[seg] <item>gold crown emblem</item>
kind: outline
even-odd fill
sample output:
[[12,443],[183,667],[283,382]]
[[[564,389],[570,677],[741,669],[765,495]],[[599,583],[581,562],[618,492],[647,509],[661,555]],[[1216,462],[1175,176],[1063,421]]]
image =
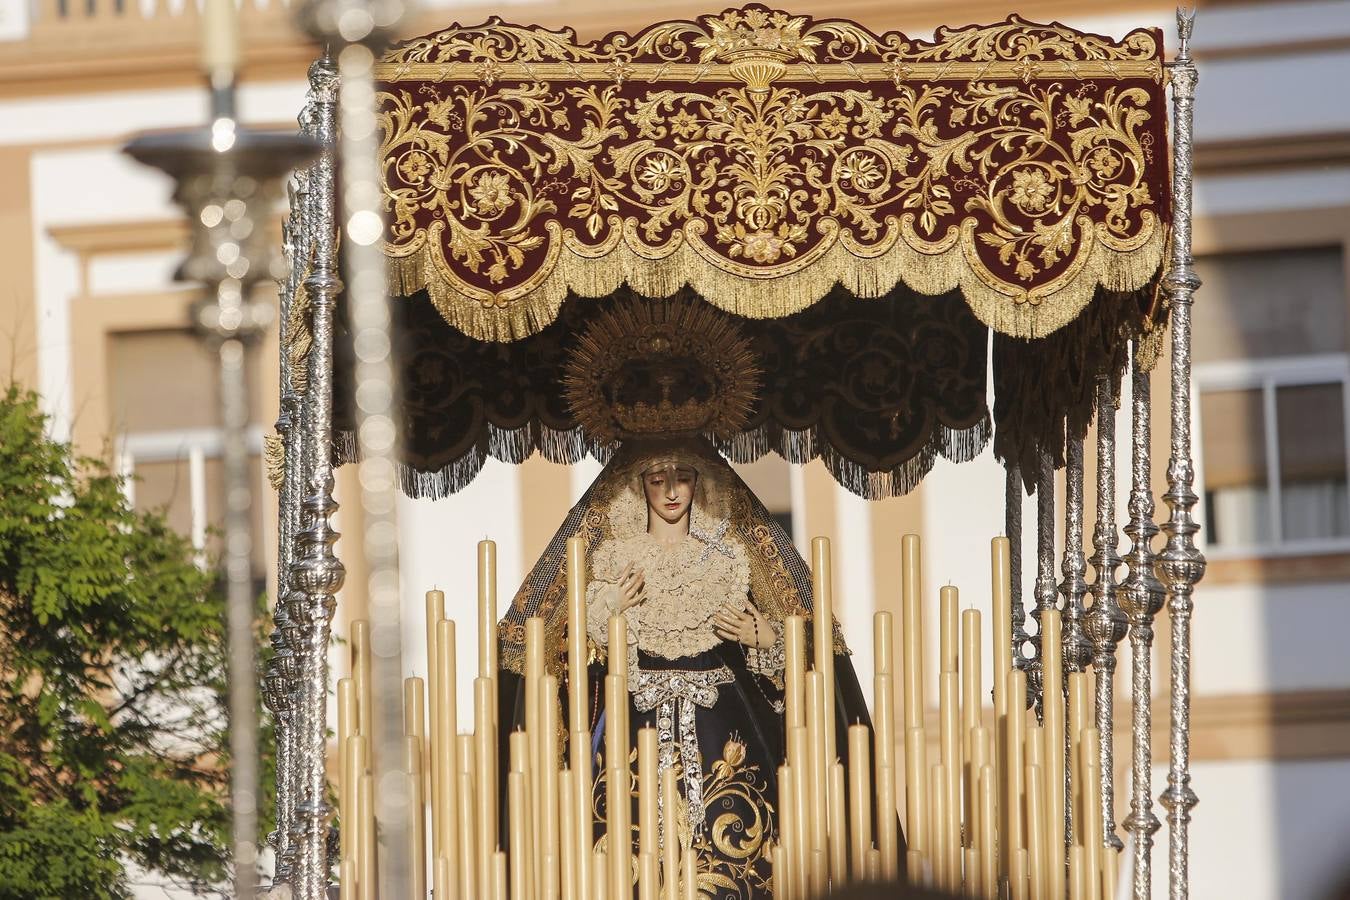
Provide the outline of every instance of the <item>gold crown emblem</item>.
[[761,371],[749,343],[731,318],[700,300],[629,301],[597,316],[582,332],[564,370],[564,393],[570,409],[588,435],[604,443],[640,436],[703,433],[726,438],[741,430],[749,419],[760,384]]

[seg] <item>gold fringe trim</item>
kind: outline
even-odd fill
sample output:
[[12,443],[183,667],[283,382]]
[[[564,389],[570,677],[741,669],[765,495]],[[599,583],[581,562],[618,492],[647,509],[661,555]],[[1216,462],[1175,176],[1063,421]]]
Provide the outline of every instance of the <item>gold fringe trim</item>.
[[1163,258],[1168,228],[1149,214],[1136,238],[1122,243],[1088,230],[1068,270],[1050,283],[1028,290],[1002,281],[978,263],[972,221],[940,244],[926,244],[927,252],[916,249],[907,217],[893,229],[890,247],[867,257],[850,251],[843,232],[797,269],[767,279],[726,270],[687,239],[672,241],[672,250],[659,258],[641,255],[625,241],[616,241],[609,253],[597,258],[582,256],[571,245],[562,247],[552,268],[528,293],[512,299],[470,296],[448,277],[439,242],[424,241],[414,252],[388,259],[392,288],[405,296],[424,289],[447,322],[471,338],[507,343],[536,333],[554,321],[569,292],[588,298],[608,296],[625,283],[639,294],[655,298],[671,296],[686,285],[725,312],[752,318],[777,318],[801,312],[840,285],[859,298],[883,297],[901,283],[921,294],[939,295],[958,288],[976,317],[997,332],[1026,339],[1042,338],[1070,322],[1090,303],[1098,287],[1119,292],[1139,290],[1154,276]]

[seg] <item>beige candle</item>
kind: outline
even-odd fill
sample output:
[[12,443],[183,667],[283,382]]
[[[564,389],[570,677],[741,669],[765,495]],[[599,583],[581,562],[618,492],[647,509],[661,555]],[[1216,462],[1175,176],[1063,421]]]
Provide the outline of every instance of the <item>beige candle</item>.
[[879,850],[873,848],[868,850],[865,859],[865,864],[864,877],[866,881],[874,883],[881,881],[882,877],[881,872],[881,855]]
[[983,881],[983,871],[984,849],[982,843],[985,827],[979,780],[981,772],[991,762],[987,753],[986,728],[975,728],[971,733],[971,754],[968,765],[970,776],[970,786],[973,796],[971,803],[971,815],[970,846],[979,850],[979,864],[968,870],[968,877],[974,886],[976,895],[981,896],[991,893],[991,889]]
[[876,769],[877,795],[877,851],[880,857],[881,877],[889,881],[897,879],[899,874],[898,828],[895,777],[895,771],[892,767],[878,765]]
[[849,803],[852,870],[856,879],[865,872],[866,855],[872,844],[871,809],[871,792],[869,783],[871,779],[870,751],[871,735],[866,725],[856,724],[848,728],[849,766]]
[[[663,831],[662,840],[662,859],[664,882],[663,900],[678,900],[679,866],[679,851],[678,830],[671,819],[667,818],[661,825]],[[661,771],[662,807],[668,811],[666,816],[672,816],[678,807],[678,795],[676,773],[673,767]]]
[[[569,696],[569,732],[589,731],[589,705],[587,663],[588,658],[586,596],[587,580],[585,539],[578,534],[567,541],[566,552],[568,615],[568,674]],[[589,759],[571,758],[571,766],[576,772],[588,771]]]
[[525,774],[517,769],[515,758],[516,754],[516,743],[512,739],[511,746],[513,760],[511,769],[508,774],[509,859],[510,863],[510,900],[527,900],[526,885],[526,874],[527,860],[525,848]]
[[544,730],[542,718],[542,678],[544,674],[544,621],[537,617],[529,617],[525,624],[525,726],[528,763],[525,784],[525,800],[531,824],[526,834],[529,873],[527,877],[530,883],[542,887],[543,877],[541,856],[547,852],[542,845],[544,822],[541,746]]
[[1007,537],[997,537],[991,541],[991,585],[994,622],[993,661],[995,715],[1000,716],[1006,714],[1008,699],[1007,678],[1012,666],[1012,650],[1011,645],[1012,623],[1010,566],[1010,545]]
[[477,843],[478,837],[474,819],[475,799],[474,777],[475,769],[473,738],[470,734],[456,735],[458,771],[457,775],[458,787],[457,831],[459,840],[458,849],[458,883],[462,900],[467,900],[479,896],[477,889],[479,866]]
[[623,765],[627,766],[628,733],[629,729],[627,693],[627,680],[629,668],[629,654],[627,622],[625,616],[617,615],[611,617],[609,624],[609,674],[620,677],[623,688],[619,696],[624,700],[615,708],[607,707],[617,732],[623,741],[624,748]]
[[[593,828],[592,817],[593,773],[589,750],[590,736],[586,730],[573,732],[570,736],[571,749],[570,758],[579,761],[578,766],[573,769],[572,806],[569,811],[576,843],[575,849],[576,857],[575,863],[578,900],[587,900],[593,893],[591,864],[592,860]],[[598,877],[603,881],[603,872]]]
[[893,640],[893,616],[885,611],[874,614],[874,719],[873,723],[875,738],[874,754],[878,765],[892,766],[894,761],[895,726],[894,711]]
[[959,706],[960,694],[959,675],[956,669],[939,674],[939,745],[944,777],[941,783],[947,815],[944,827],[942,864],[953,880],[947,883],[948,890],[959,886],[954,880],[960,864],[962,806],[961,801],[961,784],[963,768]]
[[492,858],[498,847],[498,791],[497,760],[498,744],[497,731],[491,705],[496,701],[493,679],[480,676],[475,679],[475,730],[474,734],[475,766],[478,782],[476,794],[476,817],[478,832],[477,843],[480,863],[478,876],[479,882],[485,886],[493,884],[495,863]]
[[691,847],[686,849],[682,855],[682,883],[684,900],[697,900],[698,893],[697,886],[696,852]]
[[492,859],[493,885],[493,895],[496,900],[507,900],[507,854],[500,850],[494,852]]
[[657,859],[656,855],[650,852],[646,852],[639,855],[639,900],[658,900],[659,885]]
[[342,859],[339,865],[339,900],[358,900],[356,892],[356,881],[355,862],[349,859]]
[[786,900],[789,895],[786,885],[787,881],[784,849],[781,844],[775,844],[770,848],[771,872],[771,887],[770,896],[776,900]]
[[792,821],[794,830],[791,834],[793,853],[789,861],[793,876],[793,890],[800,896],[805,896],[810,877],[811,849],[814,833],[811,823],[813,793],[811,787],[812,760],[810,730],[807,725],[788,727],[789,760],[797,760],[790,764],[793,785],[791,797],[793,805]]
[[1045,840],[1047,832],[1045,817],[1045,786],[1042,765],[1028,765],[1026,774],[1027,830],[1030,893],[1033,898],[1049,897],[1047,879],[1054,869],[1050,867]]
[[638,730],[638,780],[639,802],[639,854],[652,854],[654,860],[658,849],[657,819],[659,783],[657,777],[657,731],[650,727],[644,727]]
[[1056,610],[1042,611],[1040,619],[1043,685],[1044,758],[1047,896],[1051,900],[1063,900],[1065,893],[1065,880],[1063,876],[1063,853],[1066,845],[1065,822],[1065,774],[1066,714],[1063,679],[1060,613]]
[[425,829],[426,825],[422,763],[423,755],[421,738],[416,735],[405,735],[404,771],[407,775],[409,804],[407,808],[408,822],[407,828],[410,875],[410,881],[415,896],[422,897],[426,895],[427,850]]
[[1026,695],[1026,676],[1024,671],[1014,670],[1009,673],[1007,684],[1009,693],[1006,732],[1006,781],[1007,793],[1004,799],[1007,811],[1005,819],[1007,829],[1002,845],[1008,849],[1010,865],[1013,852],[1026,846],[1023,831],[1024,756],[1026,713],[1023,707],[1023,699]]
[[371,659],[369,624],[363,620],[356,620],[351,623],[351,675],[356,691],[358,720],[357,733],[368,737],[373,735],[372,724],[373,703],[372,698]]
[[435,857],[432,869],[433,877],[433,897],[449,896],[450,873],[448,863],[443,857]]
[[1084,858],[1084,847],[1075,845],[1069,849],[1069,900],[1088,900],[1088,892],[1086,886]]
[[[828,867],[828,771],[825,735],[827,730],[824,715],[824,683],[819,670],[807,671],[805,685],[807,701],[808,737],[810,757],[809,780],[810,804],[807,822],[810,832],[809,850],[813,854],[819,850],[821,856],[820,861]],[[828,868],[822,874],[812,872],[812,883],[821,878],[828,881]],[[810,859],[813,867],[816,859],[813,855]]]
[[437,762],[441,794],[437,801],[442,829],[440,834],[441,844],[435,848],[436,855],[446,858],[452,878],[456,878],[458,871],[458,773],[456,736],[458,718],[457,713],[457,682],[455,621],[446,619],[437,622],[437,682],[441,695],[437,700],[441,712],[438,720],[439,732],[436,736],[435,758]]
[[355,690],[351,678],[342,678],[337,681],[337,742],[339,779],[338,792],[339,818],[342,825],[339,832],[340,842],[340,860],[353,860],[354,830],[348,826],[352,822],[353,796],[357,776],[351,771],[349,763],[349,743],[357,719]]
[[[981,663],[981,617],[979,611],[971,609],[961,613],[962,653],[960,662],[962,693],[962,751],[966,760],[972,759],[973,751],[972,732],[982,726]],[[975,780],[977,771],[963,765],[963,801],[964,817],[967,823],[974,821],[977,791]],[[970,831],[967,836],[967,845],[973,846],[974,832]]]
[[577,885],[577,840],[573,807],[573,773],[570,768],[563,768],[559,774],[558,785],[558,804],[563,813],[560,818],[560,834],[561,854],[560,858],[562,895],[563,900],[584,900]]
[[1101,889],[1100,896],[1109,900],[1117,896],[1119,855],[1115,850],[1109,847],[1102,847],[1101,852]]
[[939,673],[958,672],[958,652],[960,639],[959,620],[959,593],[956,587],[948,585],[940,588],[939,623],[940,641],[939,664]]
[[918,535],[908,534],[903,536],[901,549],[902,613],[902,637],[904,660],[903,683],[904,725],[906,730],[922,726],[925,706],[923,687],[923,644],[921,602],[921,566],[920,543]]
[[234,0],[204,0],[202,31],[202,66],[213,87],[219,87],[233,83],[239,60],[239,29],[237,12]]
[[946,863],[948,851],[947,842],[949,827],[948,797],[945,788],[945,765],[938,763],[930,768],[928,773],[929,791],[932,801],[930,821],[932,830],[931,847],[929,855],[933,871],[935,885],[940,889],[946,890],[950,887],[949,873]]
[[843,764],[836,760],[829,767],[828,817],[829,859],[831,880],[833,884],[841,885],[847,882],[849,877],[848,858],[845,774]]
[[358,861],[358,896],[363,900],[375,900],[377,891],[376,847],[373,789],[373,777],[368,773],[361,775],[359,794],[359,823],[360,829],[358,839],[361,852]]
[[478,571],[478,641],[479,676],[495,679],[498,667],[497,621],[496,543],[485,539],[478,543],[477,567]]
[[1098,731],[1095,727],[1081,729],[1079,753],[1083,803],[1074,827],[1082,834],[1084,877],[1088,900],[1097,900],[1100,896],[1100,854],[1107,852],[1103,846],[1103,829],[1101,815],[1100,761],[1098,739]]
[[796,812],[796,800],[794,796],[794,776],[790,766],[781,764],[778,768],[778,847],[785,850],[781,869],[775,864],[773,875],[773,886],[774,896],[781,898],[791,896],[794,875],[790,861],[792,849],[797,845],[795,838],[797,833]]
[[608,877],[609,867],[607,859],[607,855],[601,847],[597,847],[592,851],[591,869],[596,875],[594,880],[592,897],[596,900],[605,900],[608,895],[609,875]]
[[787,727],[805,724],[803,685],[806,665],[805,620],[800,616],[792,615],[785,619],[784,641],[785,657],[785,706],[786,712],[785,723]]
[[985,765],[979,770],[978,781],[981,832],[979,836],[980,878],[981,890],[987,895],[993,895],[997,888],[997,845],[995,833],[998,814],[996,802],[997,778],[993,766]]
[[812,561],[813,593],[815,608],[814,625],[814,637],[815,667],[821,676],[824,703],[822,712],[824,724],[825,760],[827,766],[837,758],[835,726],[835,695],[832,581],[832,567],[829,538],[817,537],[812,540]]
[[1087,673],[1072,672],[1068,674],[1068,712],[1067,716],[1069,781],[1071,790],[1072,818],[1075,838],[1082,845],[1083,827],[1083,805],[1087,799],[1083,782],[1081,777],[1083,730],[1092,724],[1088,693],[1089,677]]
[[931,835],[929,823],[929,803],[927,795],[927,744],[924,730],[921,726],[907,729],[905,746],[906,756],[906,802],[909,846],[927,857],[931,856]]
[[1011,858],[1010,891],[1011,900],[1028,900],[1028,855],[1026,849],[1017,849]]
[[[631,890],[631,818],[628,756],[629,752],[628,734],[621,715],[614,715],[607,727],[607,741],[610,751],[607,757],[607,819],[609,870],[609,896],[627,898]],[[606,676],[606,712],[617,712],[627,706],[627,692],[623,675],[612,674]],[[622,617],[615,617],[611,621],[617,620],[622,621]],[[615,655],[611,650],[611,665]]]
[[559,721],[559,688],[557,676],[549,674],[542,677],[540,689],[540,722],[541,728],[538,744],[540,775],[538,781],[542,795],[540,806],[542,818],[542,857],[544,867],[543,900],[556,900],[560,892],[560,856],[559,817],[561,813],[558,784],[560,760],[558,749]]

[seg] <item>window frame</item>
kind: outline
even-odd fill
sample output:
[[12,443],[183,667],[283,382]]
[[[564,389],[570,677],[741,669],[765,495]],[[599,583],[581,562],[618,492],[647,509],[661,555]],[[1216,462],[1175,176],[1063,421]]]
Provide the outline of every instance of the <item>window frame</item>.
[[1199,497],[1199,517],[1201,522],[1209,521],[1208,491],[1204,475],[1204,434],[1201,416],[1201,396],[1204,392],[1259,390],[1262,395],[1262,419],[1265,438],[1266,478],[1270,499],[1271,532],[1277,539],[1267,543],[1219,544],[1211,542],[1207,529],[1201,529],[1200,542],[1206,557],[1213,560],[1321,555],[1350,553],[1350,536],[1318,539],[1286,540],[1283,535],[1278,422],[1276,414],[1276,390],[1282,388],[1337,383],[1341,384],[1344,430],[1342,441],[1345,448],[1347,486],[1350,486],[1350,352],[1302,355],[1194,363],[1191,384],[1192,428],[1199,450],[1194,456]]

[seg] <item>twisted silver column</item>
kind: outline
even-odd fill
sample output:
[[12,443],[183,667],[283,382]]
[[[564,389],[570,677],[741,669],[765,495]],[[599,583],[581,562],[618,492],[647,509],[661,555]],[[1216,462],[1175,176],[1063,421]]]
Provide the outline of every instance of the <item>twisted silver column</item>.
[[1042,451],[1039,455],[1036,487],[1037,509],[1037,574],[1034,590],[1035,607],[1031,613],[1037,624],[1036,634],[1030,639],[1035,649],[1035,656],[1030,665],[1028,683],[1034,685],[1037,718],[1043,717],[1043,688],[1044,684],[1042,635],[1043,631],[1043,613],[1057,608],[1057,591],[1054,572],[1055,529],[1054,512],[1054,468],[1050,452]]
[[[1065,673],[1085,671],[1090,661],[1091,647],[1085,634],[1083,599],[1087,590],[1085,578],[1086,563],[1083,551],[1084,473],[1083,437],[1069,437],[1066,443],[1065,545],[1061,571],[1064,577],[1058,588],[1064,599],[1063,611],[1062,648],[1063,665]],[[1072,841],[1074,832],[1074,815],[1071,803],[1065,803],[1066,840]],[[1070,796],[1074,774],[1068,762],[1068,735],[1066,731],[1065,757],[1066,796]]]
[[1123,825],[1132,836],[1133,862],[1132,897],[1136,900],[1149,900],[1151,893],[1151,859],[1153,836],[1161,824],[1153,812],[1151,791],[1152,667],[1153,621],[1163,604],[1162,586],[1155,577],[1152,543],[1159,530],[1153,520],[1154,508],[1151,485],[1151,428],[1150,375],[1140,367],[1137,341],[1132,345],[1131,392],[1132,449],[1132,487],[1128,507],[1131,521],[1123,528],[1133,543],[1125,558],[1129,571],[1118,592],[1119,603],[1130,624],[1132,716],[1132,776],[1131,809]]
[[[276,853],[275,883],[289,883],[293,858],[291,837],[296,799],[295,756],[296,720],[295,697],[299,681],[296,626],[291,617],[294,594],[289,585],[296,535],[299,530],[305,455],[301,446],[303,413],[301,393],[297,390],[290,350],[292,317],[304,315],[299,307],[311,244],[308,219],[309,168],[302,168],[294,174],[288,187],[290,212],[283,226],[283,249],[288,266],[279,290],[280,333],[279,371],[280,391],[279,413],[275,425],[282,450],[283,475],[278,494],[277,586],[271,641],[273,652],[264,680],[264,699],[273,716],[275,734],[276,828],[268,838]],[[314,109],[312,96],[299,116],[301,134],[312,139]]]
[[290,617],[299,625],[300,685],[294,702],[298,713],[294,763],[298,791],[292,836],[295,852],[291,882],[298,900],[325,900],[329,886],[328,825],[331,809],[327,801],[326,769],[328,668],[327,655],[337,591],[341,588],[346,572],[331,550],[338,536],[328,520],[337,507],[332,496],[333,482],[331,456],[333,314],[336,296],[343,287],[337,275],[337,237],[334,208],[337,74],[331,57],[326,56],[310,67],[310,82],[315,111],[315,131],[324,148],[311,173],[309,210],[313,241],[312,270],[304,282],[312,308],[312,346],[309,353],[304,448],[313,469],[302,506],[305,528],[298,533],[297,557],[290,572],[290,584],[298,594],[291,600]]
[[1094,579],[1090,589],[1093,602],[1084,619],[1084,633],[1091,644],[1095,691],[1095,719],[1101,763],[1100,767],[1102,836],[1106,849],[1123,849],[1123,843],[1115,832],[1114,805],[1113,703],[1117,645],[1126,633],[1126,619],[1117,604],[1116,572],[1122,562],[1117,550],[1118,538],[1115,515],[1115,396],[1109,375],[1104,372],[1098,376],[1096,386],[1097,482],[1097,515],[1093,535],[1093,554],[1089,560],[1094,570]]
[[1194,272],[1191,252],[1193,105],[1197,74],[1188,52],[1195,11],[1178,10],[1179,52],[1170,69],[1173,98],[1173,236],[1170,266],[1165,282],[1169,292],[1171,324],[1171,453],[1168,469],[1168,491],[1163,495],[1171,513],[1162,528],[1168,538],[1154,570],[1166,589],[1171,626],[1170,722],[1170,762],[1167,787],[1160,799],[1167,812],[1169,839],[1169,896],[1174,900],[1188,897],[1188,829],[1191,810],[1199,800],[1190,786],[1190,685],[1192,596],[1195,584],[1204,576],[1205,562],[1193,539],[1199,527],[1191,515],[1198,498],[1195,493],[1191,438],[1191,305],[1200,281]]

